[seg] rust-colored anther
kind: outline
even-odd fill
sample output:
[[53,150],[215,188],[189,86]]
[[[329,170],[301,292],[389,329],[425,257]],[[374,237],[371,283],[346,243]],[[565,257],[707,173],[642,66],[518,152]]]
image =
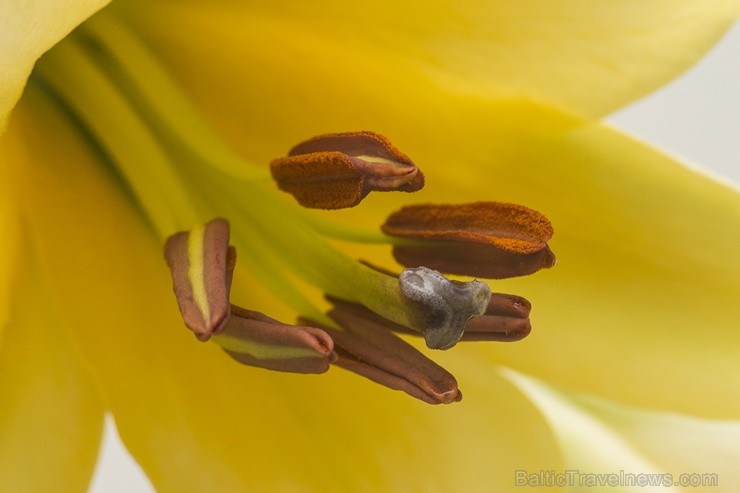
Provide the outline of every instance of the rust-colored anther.
[[176,233],[167,240],[165,247],[165,257],[171,270],[175,295],[185,325],[192,330],[200,341],[214,340],[233,358],[243,364],[280,371],[299,373],[324,373],[336,359],[333,342],[327,333],[318,328],[287,325],[257,312],[244,309],[230,303],[230,291],[236,259],[236,251],[229,243],[229,225],[226,220],[218,218],[190,231]]
[[334,342],[326,332],[318,328],[310,326],[295,326],[282,323],[263,314],[232,305],[232,313],[218,341],[228,355],[243,364],[278,371],[309,374],[324,373],[337,358],[334,348]]
[[235,249],[229,246],[229,224],[225,219],[217,218],[200,227],[190,231],[180,232],[168,238],[165,247],[165,258],[171,271],[173,282],[173,288],[182,317],[186,326],[191,329],[199,340],[204,341],[209,339],[211,335],[219,333],[230,314],[229,294],[236,257]]
[[365,131],[322,135],[299,144],[290,151],[288,157],[275,159],[270,165],[272,174],[280,189],[292,194],[300,204],[308,208],[333,209],[352,207],[358,204],[372,191],[399,191],[412,192],[421,189],[424,184],[423,175],[409,157],[393,146],[387,138],[374,132]]
[[341,326],[343,331],[328,327],[323,327],[333,338],[338,359],[334,364],[365,377],[379,384],[395,390],[399,390],[430,404],[451,403],[463,399],[455,378],[448,372],[391,332],[385,322],[391,323],[361,305],[351,303],[336,299],[330,299],[335,306],[329,313],[330,317]]
[[547,218],[537,211],[515,204],[491,202],[479,202],[457,205],[439,205],[427,204],[408,206],[390,215],[381,229],[388,235],[420,240],[409,244],[393,246],[393,254],[398,262],[409,267],[423,265],[442,272],[488,278],[504,278],[525,275],[553,266],[556,258],[547,244],[553,233],[553,228]]
[[497,293],[493,293],[485,313],[478,317],[471,318],[468,322],[461,340],[466,341],[488,341],[511,342],[523,339],[531,332],[531,324],[529,318],[531,307],[530,302],[521,296]]

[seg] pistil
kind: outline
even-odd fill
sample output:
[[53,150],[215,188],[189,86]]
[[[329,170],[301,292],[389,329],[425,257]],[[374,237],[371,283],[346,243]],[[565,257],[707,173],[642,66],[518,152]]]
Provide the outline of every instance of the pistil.
[[403,292],[410,300],[419,305],[418,318],[411,327],[417,329],[423,334],[428,347],[434,349],[448,349],[456,344],[462,336],[466,325],[471,318],[483,315],[491,297],[490,289],[485,283],[476,280],[469,282],[450,281],[438,272],[424,267],[403,270],[399,277],[399,283]]

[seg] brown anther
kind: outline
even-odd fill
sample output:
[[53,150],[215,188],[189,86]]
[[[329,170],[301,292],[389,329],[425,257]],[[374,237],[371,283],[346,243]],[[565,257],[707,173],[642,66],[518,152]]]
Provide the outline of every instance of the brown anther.
[[318,328],[310,326],[294,326],[282,323],[263,314],[232,305],[232,314],[217,342],[223,347],[226,353],[242,364],[278,371],[297,373],[324,373],[337,358],[334,348],[334,342],[326,332]]
[[531,310],[531,305],[528,300],[520,296],[497,293],[493,293],[485,313],[478,317],[471,318],[466,327],[461,341],[488,341],[511,342],[523,339],[531,332],[531,324],[529,318],[529,314]]
[[219,333],[230,313],[229,295],[236,256],[235,248],[229,246],[229,224],[225,219],[216,218],[197,230],[176,233],[167,240],[165,247],[165,258],[171,271],[173,282],[173,288],[182,317],[186,326],[191,329],[199,340],[204,341],[214,334]]
[[409,206],[391,214],[381,229],[387,234],[422,241],[403,245],[394,246],[393,253],[397,261],[405,266],[423,265],[442,272],[488,278],[502,278],[526,275],[554,265],[555,258],[547,243],[554,232],[550,223],[540,212],[518,205],[492,202],[479,202],[459,205],[436,205],[428,204]]
[[270,165],[272,174],[280,189],[292,194],[302,206],[311,208],[332,209],[352,207],[358,204],[372,191],[401,191],[412,192],[421,189],[424,184],[423,174],[407,156],[391,144],[387,138],[374,132],[357,132],[321,135],[299,144],[290,151],[288,157],[275,159]]
[[257,312],[244,309],[230,303],[230,291],[236,259],[236,251],[229,243],[229,225],[226,220],[218,218],[188,232],[180,232],[168,238],[165,247],[165,257],[171,270],[176,298],[185,325],[193,331],[199,340],[206,341],[211,338],[236,360],[244,364],[273,370],[300,373],[324,373],[336,359],[333,342],[327,333],[315,327],[291,326],[280,322]]
[[462,399],[462,395],[453,376],[413,347],[393,334],[386,326],[385,320],[360,305],[333,299],[334,308],[329,312],[330,317],[341,326],[343,330],[326,327],[321,327],[328,332],[334,340],[338,357],[336,365],[357,373],[377,383],[396,390],[400,390],[427,403],[433,404],[457,402]]
[[520,254],[498,249],[486,244],[476,244],[456,242],[449,242],[442,244],[425,246],[419,245],[402,245],[393,247],[393,255],[396,261],[402,265],[407,266],[424,265],[439,271],[452,274],[472,276],[490,279],[502,279],[532,274],[542,269],[552,267],[555,263],[555,256],[548,246],[537,252],[529,254]]

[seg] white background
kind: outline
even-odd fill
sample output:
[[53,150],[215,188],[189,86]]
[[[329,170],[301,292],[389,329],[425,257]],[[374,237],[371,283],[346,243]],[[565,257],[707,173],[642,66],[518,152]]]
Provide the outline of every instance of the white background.
[[[662,149],[686,162],[695,163],[736,184],[740,184],[740,25],[737,25],[707,57],[689,72],[663,89],[619,112],[608,119],[614,125]],[[99,463],[89,493],[145,493],[155,491],[118,439],[112,419],[108,419]]]

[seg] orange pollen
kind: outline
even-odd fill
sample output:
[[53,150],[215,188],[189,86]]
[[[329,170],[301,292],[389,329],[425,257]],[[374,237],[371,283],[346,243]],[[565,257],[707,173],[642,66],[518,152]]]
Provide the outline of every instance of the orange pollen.
[[529,254],[542,250],[553,235],[553,229],[548,219],[539,212],[520,205],[494,202],[478,202],[469,204],[449,205],[422,204],[405,207],[389,216],[382,229],[388,235],[427,240],[463,242],[467,243],[488,244],[512,253]]

